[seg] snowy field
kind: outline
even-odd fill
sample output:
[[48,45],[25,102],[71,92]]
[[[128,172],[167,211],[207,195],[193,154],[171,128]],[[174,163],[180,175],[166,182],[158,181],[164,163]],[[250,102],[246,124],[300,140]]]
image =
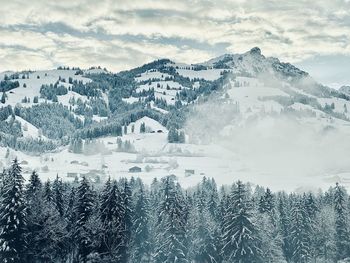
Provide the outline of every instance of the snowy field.
[[[349,187],[350,183],[346,178],[350,175],[350,170],[338,170],[325,173],[317,169],[310,171],[309,175],[299,175],[293,171],[284,170],[283,174],[272,166],[262,165],[265,160],[268,165],[271,161],[271,156],[264,157],[263,148],[258,142],[254,144],[259,148],[254,150],[259,158],[253,157],[240,149],[234,150],[227,145],[213,144],[206,145],[186,144],[171,144],[167,142],[167,129],[151,118],[145,117],[129,125],[127,129],[127,134],[121,137],[122,141],[129,141],[134,147],[134,151],[128,152],[118,151],[117,137],[104,137],[97,141],[105,147],[92,153],[78,154],[69,152],[67,147],[57,152],[43,154],[39,156],[33,156],[11,150],[9,155],[6,159],[6,148],[0,148],[0,154],[1,166],[7,166],[13,158],[18,157],[22,165],[25,178],[28,179],[31,169],[35,169],[43,180],[53,180],[57,174],[64,180],[74,180],[73,176],[98,174],[102,181],[109,177],[113,178],[128,177],[140,177],[147,183],[151,183],[154,177],[160,178],[169,175],[175,175],[178,181],[185,187],[192,187],[204,177],[214,177],[218,184],[230,184],[237,180],[253,182],[258,185],[268,186],[274,190],[300,191],[305,190],[317,191],[318,188],[326,189],[337,181]],[[128,170],[135,166],[141,168],[141,172],[133,173]],[[146,127],[146,133],[140,133],[140,127],[143,122]],[[284,150],[280,155],[287,155],[295,149]],[[284,162],[284,158],[279,159],[274,156],[277,162]],[[36,133],[35,129],[30,133]],[[33,130],[31,126],[28,130]],[[132,134],[132,125],[134,129]]]

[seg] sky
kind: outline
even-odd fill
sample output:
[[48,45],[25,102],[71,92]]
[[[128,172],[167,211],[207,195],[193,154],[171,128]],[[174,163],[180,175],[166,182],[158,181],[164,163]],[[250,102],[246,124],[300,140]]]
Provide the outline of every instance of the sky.
[[336,88],[350,83],[350,0],[320,0],[316,1],[304,0],[285,1],[265,0],[101,0],[62,0],[58,1],[36,0],[0,0],[0,71],[10,70],[41,69],[53,68],[62,65],[86,68],[99,65],[113,71],[118,71],[132,68],[159,58],[169,58],[177,62],[196,63],[227,53],[243,53],[256,46],[260,47],[265,56],[274,56],[285,62],[290,62],[307,71],[318,81]]

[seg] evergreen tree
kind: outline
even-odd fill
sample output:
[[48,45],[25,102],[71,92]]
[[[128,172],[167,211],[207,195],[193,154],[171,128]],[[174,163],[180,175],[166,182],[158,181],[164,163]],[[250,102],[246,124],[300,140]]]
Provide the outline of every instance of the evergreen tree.
[[66,228],[68,233],[67,238],[67,245],[68,243],[67,250],[68,250],[67,257],[72,262],[75,258],[77,247],[76,242],[77,222],[77,196],[76,189],[73,187],[70,192],[68,199],[68,203],[67,208],[64,215],[65,221],[66,219],[67,224]]
[[146,131],[146,127],[144,121],[142,124],[141,122],[140,129],[140,133],[145,133]]
[[21,168],[18,163],[18,159],[15,159],[9,171],[8,178],[4,187],[4,192],[2,193],[0,215],[0,258],[2,262],[7,263],[11,262],[16,263],[24,263],[26,257],[27,251],[25,238],[26,230],[26,211],[23,187],[24,180],[21,174]]
[[90,252],[91,247],[90,246],[90,241],[87,235],[86,226],[88,220],[92,213],[93,207],[93,193],[87,180],[84,176],[78,188],[77,195],[76,213],[77,215],[77,230],[78,252],[78,256],[79,262],[87,263],[87,258]]
[[45,182],[44,187],[44,191],[43,196],[46,202],[53,202],[53,196],[51,184],[50,180],[49,180]]
[[120,263],[122,256],[122,245],[123,239],[122,216],[124,208],[121,201],[120,193],[117,186],[116,182],[111,183],[110,179],[107,181],[101,197],[100,216],[103,228],[102,241],[102,245],[100,249],[103,254],[107,254],[105,258],[112,260],[116,260]]
[[259,203],[259,210],[261,213],[270,212],[274,209],[274,197],[269,188],[267,188],[265,193],[264,196],[261,197]]
[[61,218],[51,202],[45,202],[46,198],[43,198],[43,191],[41,182],[36,172],[33,172],[31,176],[29,185],[27,188],[27,233],[26,239],[29,247],[27,258],[27,262],[50,262],[54,258],[62,260],[65,258],[66,253],[66,224]]
[[173,127],[169,129],[168,138],[168,142],[170,143],[174,143],[179,142],[179,136],[178,131],[174,128]]
[[336,256],[337,260],[340,260],[346,258],[349,254],[349,235],[348,231],[346,215],[345,200],[345,192],[343,188],[337,183],[334,192],[334,202],[335,216],[335,220],[336,238],[335,236],[336,244],[336,250],[337,248]]
[[252,206],[247,197],[247,192],[242,182],[238,181],[236,186],[232,191],[228,208],[223,219],[222,241],[223,245],[222,250],[222,254],[227,261],[232,261],[244,263],[253,262],[259,262],[260,254],[259,242],[257,232],[257,228],[253,221],[253,215]]
[[282,240],[282,244],[281,245],[284,256],[288,262],[290,262],[292,258],[293,253],[292,249],[290,233],[290,217],[288,211],[286,207],[287,204],[282,196],[281,198],[280,196],[278,205],[279,221],[279,227]]
[[261,240],[261,256],[262,262],[267,263],[285,263],[286,261],[282,249],[282,238],[275,223],[276,219],[271,218],[274,214],[273,215],[266,213],[258,216],[257,222],[259,227],[259,237]]
[[173,262],[188,262],[187,256],[186,237],[186,216],[183,199],[180,194],[176,189],[173,181],[168,176],[163,180],[162,197],[158,218],[157,234],[156,239],[155,262],[164,262],[168,263]]
[[142,262],[146,263],[151,261],[151,249],[149,227],[149,218],[150,214],[149,207],[149,200],[147,194],[144,190],[144,186],[142,184],[140,188],[136,194],[136,198],[134,207],[133,222],[133,238],[131,258],[131,262]]
[[315,225],[315,231],[314,236],[315,242],[316,254],[318,258],[322,258],[326,262],[336,262],[336,244],[335,240],[336,236],[335,225],[335,212],[333,207],[327,205],[322,207],[316,216]]
[[306,263],[309,261],[311,252],[311,228],[310,230],[311,224],[310,219],[300,197],[297,197],[293,206],[291,216],[292,220],[291,225],[292,247],[293,251],[292,258],[295,262],[302,263]]
[[[220,232],[219,225],[216,223],[215,214],[213,215],[209,211],[209,207],[202,208],[201,201],[197,200],[196,204],[192,211],[190,215],[190,224],[189,228],[191,241],[190,244],[190,257],[194,262],[213,263],[221,262],[220,247]],[[197,197],[197,199],[203,198],[203,194],[202,196]]]
[[5,104],[6,100],[6,96],[7,97],[5,92],[3,92],[1,99],[1,103],[4,104]]
[[52,187],[53,197],[53,201],[54,205],[58,212],[60,216],[63,216],[64,212],[64,208],[63,191],[63,187],[62,182],[57,175],[55,180],[53,183]]
[[133,213],[132,202],[131,198],[132,194],[130,187],[127,180],[123,178],[122,183],[123,181],[123,189],[121,195],[123,207],[123,215],[122,220],[123,224],[122,226],[124,230],[123,233],[123,243],[121,251],[122,251],[122,261],[126,263],[129,257],[129,251],[130,241],[132,226],[132,221]]

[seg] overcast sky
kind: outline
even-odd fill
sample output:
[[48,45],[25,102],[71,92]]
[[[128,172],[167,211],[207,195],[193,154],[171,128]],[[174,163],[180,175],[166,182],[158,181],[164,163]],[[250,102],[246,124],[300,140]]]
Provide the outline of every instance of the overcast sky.
[[293,63],[309,72],[319,81],[334,86],[350,83],[350,0],[321,0],[317,1],[303,0],[284,1],[266,0],[136,0],[61,0],[57,1],[37,0],[0,0],[0,71],[12,70],[53,68],[62,65],[86,67],[100,65],[114,71],[131,68],[158,58],[166,57],[179,62],[197,63],[225,53],[237,53],[244,52],[255,46],[260,47],[264,55],[277,57],[283,61]]

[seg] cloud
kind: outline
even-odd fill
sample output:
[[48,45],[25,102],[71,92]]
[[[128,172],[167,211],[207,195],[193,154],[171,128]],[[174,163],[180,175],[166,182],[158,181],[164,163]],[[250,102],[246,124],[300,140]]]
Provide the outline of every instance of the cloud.
[[[266,55],[278,57],[285,61],[298,62],[317,55],[341,55],[350,53],[349,37],[350,33],[349,20],[350,1],[338,0],[331,1],[325,0],[317,1],[310,9],[310,2],[305,0],[288,1],[266,0],[216,0],[171,0],[167,1],[155,0],[118,1],[108,0],[95,1],[91,0],[69,0],[53,1],[35,0],[31,1],[19,0],[8,1],[0,0],[1,9],[0,24],[0,48],[1,60],[0,71],[10,69],[55,67],[57,65],[71,65],[85,67],[100,65],[116,71],[130,68],[140,63],[144,63],[156,58],[165,57],[179,61],[196,62],[229,52],[244,52],[254,46],[260,46]],[[34,56],[37,60],[27,59],[28,53]]]

